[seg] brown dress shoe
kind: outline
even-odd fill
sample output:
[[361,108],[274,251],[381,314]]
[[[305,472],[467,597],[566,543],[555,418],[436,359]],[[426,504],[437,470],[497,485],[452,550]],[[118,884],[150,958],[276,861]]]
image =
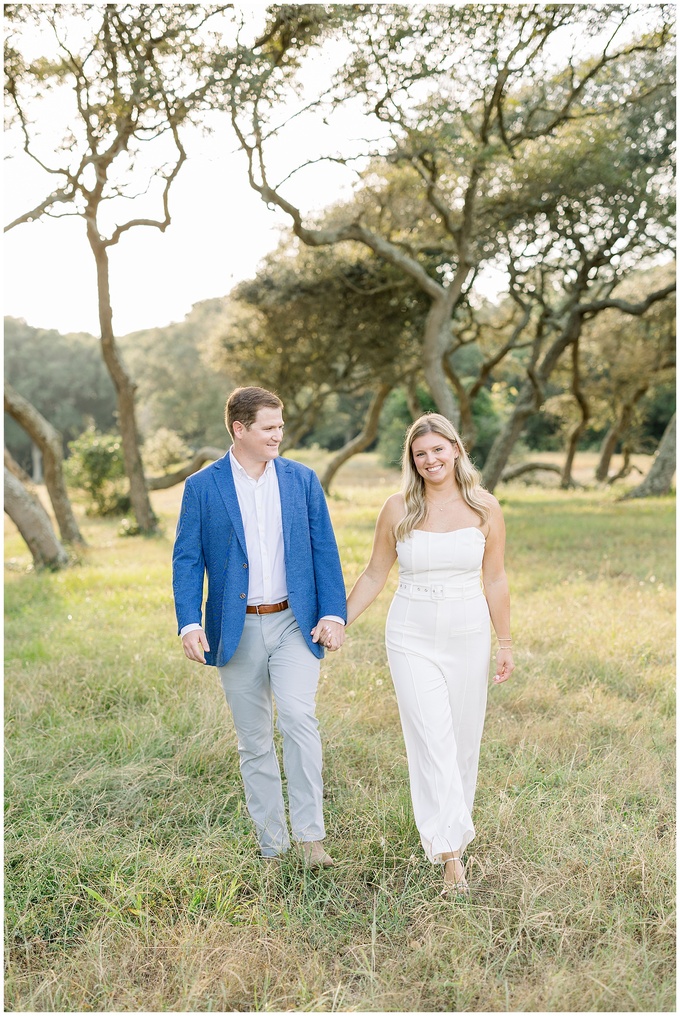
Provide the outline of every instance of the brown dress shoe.
[[322,841],[308,841],[300,844],[303,860],[306,866],[310,868],[328,868],[334,866],[334,861],[324,849]]

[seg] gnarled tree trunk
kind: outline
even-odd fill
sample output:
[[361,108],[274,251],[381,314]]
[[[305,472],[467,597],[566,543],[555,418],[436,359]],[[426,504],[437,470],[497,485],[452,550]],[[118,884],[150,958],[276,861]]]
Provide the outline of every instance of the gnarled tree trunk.
[[472,401],[461,379],[453,367],[451,355],[447,353],[442,362],[444,370],[455,391],[458,402],[458,423],[457,428],[468,452],[472,451],[476,442],[477,433],[472,410]]
[[25,485],[30,489],[30,486],[33,482],[31,477],[19,464],[13,457],[5,445],[4,450],[4,465]]
[[32,555],[35,566],[57,569],[66,566],[69,560],[67,552],[57,538],[48,515],[40,503],[5,465],[4,470],[4,509],[18,528]]
[[336,454],[327,466],[321,478],[321,483],[325,493],[329,492],[331,480],[339,469],[348,459],[369,447],[377,436],[380,414],[386,399],[394,385],[385,383],[378,388],[370,404],[362,431],[353,439],[344,445]]
[[563,469],[559,466],[551,463],[533,462],[527,462],[508,467],[503,472],[501,478],[504,481],[509,481],[534,471],[549,471],[558,473],[562,475]]
[[450,420],[457,429],[460,424],[460,412],[446,377],[443,367],[444,357],[450,342],[451,319],[456,300],[462,285],[462,280],[459,287],[454,288],[454,284],[440,297],[433,301],[427,315],[423,338],[422,370],[427,384],[439,412]]
[[423,414],[423,409],[418,394],[415,378],[411,377],[408,381],[405,387],[405,393],[407,405],[411,417],[414,422]]
[[533,384],[526,382],[522,388],[512,413],[510,417],[495,439],[486,460],[483,471],[484,484],[489,491],[493,491],[503,474],[513,449],[523,430],[527,420],[537,409]]
[[113,329],[109,277],[109,263],[107,249],[99,234],[96,223],[96,212],[86,218],[89,242],[95,258],[97,273],[98,299],[102,354],[116,391],[118,411],[118,419],[126,473],[130,486],[129,493],[131,505],[140,531],[147,534],[154,532],[157,526],[157,520],[150,503],[140,450],[140,439],[136,420],[135,403],[136,385],[126,370],[116,342]]
[[574,486],[572,474],[574,461],[579,441],[587,426],[590,416],[590,408],[580,383],[579,356],[579,343],[577,340],[572,347],[572,393],[580,411],[580,418],[571,430],[568,439],[567,451],[560,484],[561,488],[566,489]]
[[197,451],[190,463],[171,473],[155,477],[147,478],[148,490],[166,489],[182,482],[202,467],[205,462],[217,460],[225,455],[227,450],[209,446],[205,446]]
[[655,459],[649,472],[643,481],[636,487],[624,495],[623,499],[629,499],[663,495],[669,493],[676,468],[676,414],[674,413],[665,430],[659,445]]
[[627,400],[622,403],[616,421],[612,424],[603,441],[600,452],[600,457],[596,468],[595,477],[598,482],[606,482],[608,477],[610,465],[618,443],[630,426],[635,407],[650,386],[650,382],[648,381],[638,387]]
[[17,392],[9,383],[5,381],[4,394],[5,409],[12,417],[29,435],[42,452],[45,484],[55,513],[62,540],[66,543],[85,544],[74,515],[63,476],[63,440],[61,435],[39,412],[31,403]]

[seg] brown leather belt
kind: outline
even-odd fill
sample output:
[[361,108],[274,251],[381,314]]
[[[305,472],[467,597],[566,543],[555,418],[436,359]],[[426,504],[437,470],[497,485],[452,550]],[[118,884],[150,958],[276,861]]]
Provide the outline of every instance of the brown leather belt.
[[268,614],[282,611],[288,608],[289,604],[288,600],[285,600],[279,603],[275,604],[247,605],[246,610],[246,614]]

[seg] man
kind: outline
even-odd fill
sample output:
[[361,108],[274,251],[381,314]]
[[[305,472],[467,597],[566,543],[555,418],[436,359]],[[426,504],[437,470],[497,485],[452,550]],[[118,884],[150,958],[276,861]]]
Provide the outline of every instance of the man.
[[[284,428],[281,399],[262,388],[248,387],[234,390],[226,404],[225,423],[234,443],[224,457],[186,480],[173,555],[173,586],[179,631],[187,659],[217,667],[238,736],[238,750],[248,809],[255,825],[263,857],[277,858],[290,847],[279,768],[273,740],[272,695],[276,704],[288,787],[290,820],[293,839],[301,844],[304,861],[312,867],[329,867],[334,862],[324,849],[322,761],[315,702],[323,645],[334,650],[343,644],[346,603],[340,560],[323,491],[313,470],[277,455]],[[207,573],[208,585],[204,627],[202,623],[203,582]]]

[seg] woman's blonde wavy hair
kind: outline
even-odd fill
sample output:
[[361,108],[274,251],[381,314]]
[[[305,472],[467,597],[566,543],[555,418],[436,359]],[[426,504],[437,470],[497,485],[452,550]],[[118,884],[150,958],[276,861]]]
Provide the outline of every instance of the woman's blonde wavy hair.
[[402,483],[401,490],[406,506],[406,514],[395,528],[395,536],[397,541],[406,539],[419,524],[424,521],[428,510],[425,495],[425,485],[423,477],[417,472],[412,453],[412,445],[416,439],[428,433],[434,433],[440,435],[458,448],[459,453],[455,460],[454,469],[455,478],[463,499],[479,517],[482,523],[487,523],[489,516],[489,508],[480,496],[481,487],[481,476],[471,462],[459,435],[449,420],[438,413],[429,413],[422,416],[413,423],[406,434],[402,459]]

